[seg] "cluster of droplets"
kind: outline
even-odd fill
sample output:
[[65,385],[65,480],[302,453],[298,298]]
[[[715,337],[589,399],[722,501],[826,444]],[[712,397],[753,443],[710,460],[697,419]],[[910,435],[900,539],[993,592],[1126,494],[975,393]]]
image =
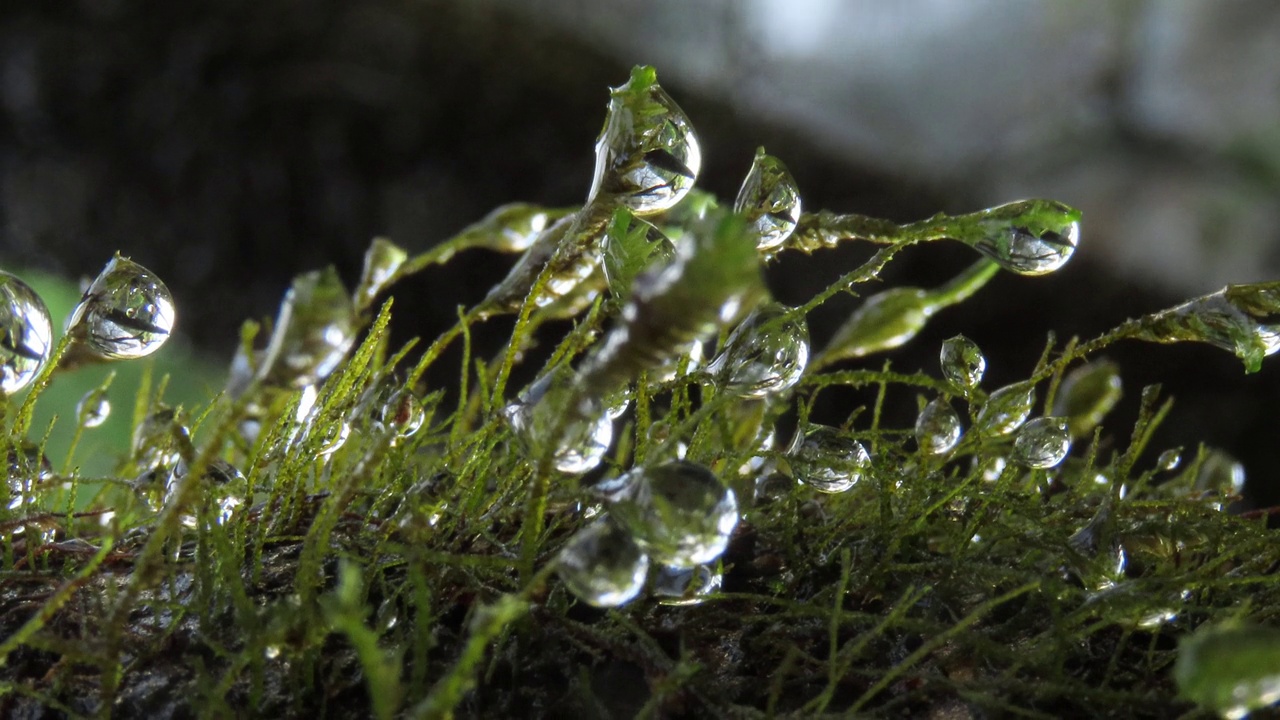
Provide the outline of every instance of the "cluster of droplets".
[[568,589],[585,602],[600,607],[618,606],[635,598],[642,591],[652,563],[658,568],[653,581],[654,594],[665,602],[684,604],[695,602],[719,586],[718,572],[709,566],[723,554],[739,518],[736,495],[707,467],[684,460],[676,460],[639,468],[598,484],[592,490],[607,506],[609,513],[570,537],[557,556],[557,572]]

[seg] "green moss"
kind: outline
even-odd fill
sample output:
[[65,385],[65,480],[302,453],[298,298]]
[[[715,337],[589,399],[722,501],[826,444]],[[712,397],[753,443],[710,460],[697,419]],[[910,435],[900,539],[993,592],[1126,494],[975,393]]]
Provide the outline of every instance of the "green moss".
[[[1170,403],[1148,387],[1136,427],[1109,426],[1106,403],[1068,398],[1065,414],[1087,414],[1068,460],[1053,469],[1028,469],[1010,461],[1014,436],[982,431],[992,389],[958,387],[940,374],[902,373],[868,355],[810,365],[795,386],[760,398],[740,398],[686,356],[693,339],[723,340],[742,315],[765,301],[759,264],[845,242],[880,242],[880,252],[765,328],[779,331],[840,293],[860,293],[904,247],[946,237],[966,242],[988,258],[965,272],[988,278],[994,266],[1035,275],[1073,252],[1079,212],[1048,200],[906,225],[817,211],[797,218],[795,241],[757,253],[749,224],[703,194],[656,214],[634,209],[645,182],[683,172],[636,140],[638,157],[610,157],[614,171],[629,173],[626,194],[611,195],[609,178],[584,209],[503,208],[432,251],[413,258],[380,239],[354,302],[335,302],[331,275],[323,305],[296,294],[273,325],[267,353],[253,352],[257,325],[247,325],[233,393],[197,402],[159,377],[189,378],[192,359],[169,352],[136,391],[122,381],[136,367],[120,363],[111,398],[138,407],[124,428],[84,430],[79,448],[111,446],[113,461],[91,469],[68,450],[76,399],[102,378],[52,372],[23,415],[18,397],[5,406],[7,444],[16,452],[33,440],[54,457],[55,476],[15,464],[23,501],[4,513],[0,613],[0,704],[15,716],[41,706],[69,716],[476,717],[542,715],[747,716],[894,716],[1167,717],[1187,712],[1197,700],[1219,708],[1227,678],[1185,670],[1173,684],[1180,640],[1199,627],[1244,619],[1274,627],[1280,602],[1274,535],[1263,518],[1222,512],[1231,484],[1206,485],[1220,468],[1202,451],[1177,474],[1138,462]],[[571,596],[555,576],[556,552],[595,515],[600,488],[555,470],[556,454],[573,425],[625,397],[632,403],[591,482],[680,455],[709,467],[735,491],[743,514],[718,565],[724,584],[697,604],[672,608],[650,594],[606,611]],[[1063,376],[1110,344],[1127,339],[1207,341],[1239,354],[1251,370],[1268,349],[1270,286],[1242,286],[1121,325],[1097,339],[1049,344],[1022,381],[1050,413],[1056,392],[1084,392]],[[375,316],[371,299],[400,279],[468,247],[527,251],[524,260],[494,295],[424,346],[389,347],[390,302]],[[825,495],[787,478],[789,426],[806,423],[817,399],[839,387],[875,390],[875,402],[852,409],[833,434],[866,447],[871,463],[847,492]],[[567,378],[538,442],[519,441],[504,409],[518,393],[507,386],[518,363],[536,363]],[[967,434],[941,457],[918,452],[911,429],[883,425],[885,407],[918,407],[934,396],[965,410]],[[492,358],[471,355],[472,325],[502,311],[518,317],[509,346]],[[466,345],[453,405],[419,380],[454,341]],[[636,123],[659,122],[674,104],[654,105],[656,75],[642,68],[613,103],[647,102]],[[171,424],[131,451],[132,428],[166,405],[181,405]],[[534,330],[565,316],[575,321],[556,347],[537,351]],[[186,438],[172,463],[139,467],[151,446]],[[355,344],[332,373],[307,360]],[[656,231],[674,239],[675,253],[663,252]]]

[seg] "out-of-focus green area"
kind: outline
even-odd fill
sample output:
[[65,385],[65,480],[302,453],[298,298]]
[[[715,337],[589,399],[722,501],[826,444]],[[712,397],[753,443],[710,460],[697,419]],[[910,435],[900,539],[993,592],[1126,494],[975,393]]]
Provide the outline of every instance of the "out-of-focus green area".
[[[167,404],[198,411],[220,392],[225,379],[225,363],[218,359],[202,358],[179,336],[172,339],[151,357],[141,360],[106,363],[56,375],[39,399],[32,426],[32,439],[37,441],[49,432],[46,453],[58,472],[67,467],[67,454],[76,429],[77,405],[86,393],[102,384],[109,373],[116,373],[107,394],[111,405],[111,414],[101,426],[83,431],[70,466],[79,469],[82,477],[90,478],[110,474],[129,451],[137,397],[145,372],[152,372],[152,393],[168,375],[164,399]],[[81,294],[74,282],[39,272],[17,270],[17,274],[45,300],[53,319],[57,336],[61,338],[63,325]],[[182,308],[177,308],[177,323],[182,324]]]

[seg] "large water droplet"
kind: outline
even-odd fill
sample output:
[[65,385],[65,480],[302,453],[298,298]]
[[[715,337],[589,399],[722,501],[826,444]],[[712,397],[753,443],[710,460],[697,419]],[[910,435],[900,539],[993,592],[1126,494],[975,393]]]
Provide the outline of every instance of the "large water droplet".
[[1229,720],[1240,720],[1252,712],[1280,702],[1280,629],[1232,622],[1213,626],[1203,626],[1179,642],[1178,655],[1173,674],[1181,695]]
[[751,168],[735,200],[734,211],[746,217],[751,232],[757,237],[757,249],[764,251],[772,250],[783,244],[796,228],[801,212],[801,201],[795,181],[788,169],[779,159],[765,153],[763,146],[757,151]]
[[969,244],[1004,268],[1023,275],[1042,275],[1059,269],[1070,259],[1078,243],[1080,211],[1059,202],[1035,199],[1006,204],[957,219],[966,230],[957,233],[958,239]]
[[918,417],[915,427],[915,436],[921,452],[928,455],[943,455],[951,451],[958,443],[962,434],[961,420],[947,400],[936,398],[925,406]]
[[1239,497],[1243,491],[1246,477],[1244,466],[1228,453],[1215,449],[1209,449],[1202,460],[1192,486],[1193,492],[1201,497],[1228,499]]
[[353,302],[358,311],[363,311],[372,307],[378,295],[396,279],[398,271],[408,258],[407,252],[386,238],[378,237],[373,240],[364,257],[364,263],[360,279],[353,296]]
[[1175,307],[1146,316],[1130,326],[1133,337],[1153,342],[1168,343],[1183,341],[1203,342],[1231,352],[1243,361],[1247,373],[1257,372],[1263,359],[1280,349],[1280,281],[1246,285],[1229,285],[1222,290],[1187,302]]
[[330,267],[323,271],[313,271],[297,276],[282,302],[273,332],[257,374],[269,384],[288,387],[301,388],[318,383],[334,371],[354,343],[357,326],[355,310],[350,297],[334,269]]
[[588,398],[579,399],[580,407],[570,408],[568,404],[576,394],[567,375],[553,372],[543,376],[523,391],[516,400],[504,410],[505,416],[531,458],[537,458],[548,452],[552,453],[552,465],[562,473],[579,474],[590,471],[600,464],[613,438],[613,424],[607,408],[599,400]]
[[1122,396],[1122,383],[1117,365],[1107,359],[1084,364],[1066,375],[1061,384],[1053,405],[1053,414],[1066,419],[1073,437],[1081,437],[1091,432],[1115,406]]
[[29,285],[14,275],[0,271],[0,399],[16,392],[31,382],[48,359],[51,351],[52,325],[49,312],[44,302]]
[[557,556],[556,571],[568,590],[583,601],[597,607],[617,607],[635,598],[642,588],[649,568],[649,558],[636,544],[627,533],[606,518],[598,521],[580,530],[566,543]]
[[611,484],[615,489],[609,496],[610,514],[632,537],[641,548],[659,562],[676,567],[689,567],[712,562],[724,552],[730,536],[739,519],[735,494],[705,466],[678,459],[651,467],[634,469]]
[[651,592],[661,604],[673,606],[687,606],[700,604],[709,595],[719,590],[723,581],[723,573],[707,565],[700,565],[692,568],[661,566],[656,570],[651,586]]
[[1179,466],[1182,460],[1182,447],[1167,449],[1159,454],[1155,464],[1156,470],[1166,472],[1174,470]]
[[786,390],[799,381],[808,362],[809,352],[808,330],[804,318],[785,305],[773,301],[762,304],[742,321],[729,336],[723,349],[709,364],[707,369],[718,381],[725,390],[743,397],[763,397]]
[[80,400],[77,405],[76,412],[81,428],[95,428],[101,426],[109,417],[111,410],[111,406],[105,390],[101,388],[94,388],[87,392]]
[[636,67],[628,83],[612,90],[606,123],[597,141],[595,174],[589,197],[591,201],[602,195],[615,197],[637,214],[661,212],[677,204],[693,186],[701,167],[701,154],[698,139],[686,115],[657,83],[653,68]]
[[164,283],[146,268],[117,254],[87,289],[68,320],[68,333],[96,356],[108,359],[130,359],[146,356],[160,348],[168,338],[174,326],[175,314],[172,297]]
[[355,414],[369,430],[380,436],[389,437],[393,445],[415,434],[425,422],[425,412],[417,397],[394,376],[388,375],[374,381],[366,388],[357,402]]
[[141,423],[135,428],[132,440],[133,457],[140,470],[147,471],[167,472],[175,469],[185,456],[194,457],[194,448],[191,444],[189,430],[180,422],[174,409],[166,406],[160,406],[145,417]]
[[826,493],[839,493],[849,490],[869,471],[871,464],[870,456],[864,446],[836,428],[817,424],[809,424],[799,430],[788,451],[788,461],[797,481]]
[[965,391],[971,391],[979,385],[986,369],[986,359],[978,345],[964,335],[957,335],[943,342],[940,354],[940,365],[943,375],[956,387]]
[[[199,490],[198,503],[212,503],[216,508],[213,521],[219,524],[225,524],[244,503],[245,477],[234,465],[220,458],[214,458],[202,473],[203,487]],[[180,461],[171,473],[166,473],[164,480],[164,505],[172,503],[180,488],[180,483],[189,473],[189,469],[185,461]],[[185,527],[194,528],[198,525],[197,515],[183,514],[181,520]]]
[[1041,417],[1026,423],[1018,432],[1013,445],[1013,459],[1024,466],[1041,469],[1054,467],[1062,462],[1070,451],[1072,443],[1067,421],[1057,417]]
[[993,392],[989,397],[979,413],[974,428],[982,434],[992,436],[1002,436],[1011,433],[1023,424],[1030,414],[1034,401],[1034,383],[1024,381],[1003,387]]

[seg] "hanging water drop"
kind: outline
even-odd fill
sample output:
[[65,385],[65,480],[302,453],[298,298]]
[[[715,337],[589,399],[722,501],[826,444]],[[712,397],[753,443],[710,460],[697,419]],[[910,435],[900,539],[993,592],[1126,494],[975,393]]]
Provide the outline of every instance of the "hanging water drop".
[[786,390],[799,381],[807,364],[809,355],[809,339],[807,326],[803,318],[791,308],[776,302],[767,302],[762,304],[742,321],[731,333],[721,351],[708,365],[707,370],[726,391],[744,397],[760,398]]
[[720,570],[706,565],[699,565],[692,568],[685,568],[666,566],[658,566],[651,584],[651,594],[657,598],[660,604],[672,606],[688,606],[700,604],[709,595],[719,590],[723,581],[723,575]]
[[[552,372],[535,381],[518,396],[517,400],[505,408],[504,415],[532,460],[550,451],[552,464],[558,471],[569,474],[580,474],[590,471],[600,464],[613,438],[613,422],[602,402],[588,397],[574,400],[576,393],[568,375]],[[577,402],[577,407],[569,407],[569,402]]]
[[[214,515],[214,522],[220,525],[229,521],[237,509],[244,504],[245,477],[234,465],[220,458],[215,458],[207,466],[201,476],[203,484],[198,495],[198,503],[209,503],[217,509]],[[167,473],[163,481],[163,505],[158,505],[154,508],[157,512],[164,506],[173,503],[184,479],[189,475],[189,468],[184,460],[180,460],[171,472]],[[182,524],[189,528],[196,528],[199,523],[197,515],[185,513],[180,516]]]
[[632,537],[641,548],[659,562],[678,567],[690,567],[711,562],[723,553],[739,517],[735,494],[706,467],[688,461],[676,460],[650,467],[634,469],[609,485],[614,489],[609,494],[610,514]]
[[1198,497],[1230,500],[1239,497],[1243,491],[1246,477],[1244,466],[1227,452],[1211,448],[1205,453],[1193,482],[1192,491]]
[[39,446],[27,441],[21,441],[9,449],[7,456],[7,465],[8,509],[13,510],[33,502],[37,495],[36,491],[37,485],[53,477],[52,465],[47,457],[41,451]]
[[49,312],[44,302],[34,290],[19,278],[6,272],[0,271],[0,401],[28,385],[48,360],[52,343],[52,324]]
[[964,335],[957,335],[943,342],[940,353],[940,365],[943,375],[956,387],[967,392],[977,388],[985,372],[986,366],[986,359],[978,345]]
[[168,338],[174,326],[175,312],[171,294],[163,282],[146,268],[117,254],[87,289],[68,320],[67,333],[95,356],[106,359],[132,359],[149,355],[161,347]]
[[402,248],[385,238],[379,237],[374,239],[364,256],[363,267],[359,282],[352,296],[353,303],[358,312],[364,312],[372,307],[378,295],[397,279],[400,268],[408,260],[408,253]]
[[557,574],[570,592],[584,602],[597,607],[616,607],[634,599],[642,589],[649,567],[649,558],[637,545],[626,532],[606,518],[598,521],[580,530],[566,543],[557,556],[556,567]]
[[1027,467],[1040,469],[1051,468],[1061,463],[1069,453],[1071,448],[1071,436],[1066,419],[1055,417],[1041,417],[1026,423],[1018,432],[1013,445],[1013,460]]
[[613,197],[638,214],[649,214],[664,211],[677,204],[693,187],[701,166],[701,154],[698,139],[686,115],[657,83],[656,74],[651,67],[635,67],[628,83],[612,90],[606,122],[597,141],[595,171],[589,202],[603,196]]
[[87,392],[80,400],[77,405],[76,412],[80,426],[84,428],[95,428],[101,426],[109,417],[111,410],[111,406],[105,390],[101,388],[94,388]]
[[987,256],[1005,269],[1024,275],[1041,275],[1056,271],[1070,259],[1078,244],[1080,212],[1060,202],[1036,199],[1010,203],[952,219],[953,236]]
[[1168,343],[1183,341],[1203,342],[1234,353],[1243,362],[1247,373],[1259,371],[1263,358],[1280,350],[1280,281],[1245,285],[1229,285],[1222,290],[1187,302],[1175,307],[1146,316],[1125,326],[1131,337],[1153,342]]
[[770,155],[761,147],[756,152],[752,166],[735,200],[734,211],[744,216],[751,232],[757,239],[757,248],[762,251],[769,251],[781,246],[795,230],[801,213],[801,201],[795,181],[788,169],[781,161]]
[[257,373],[259,378],[272,385],[299,389],[319,382],[333,372],[354,344],[357,327],[355,308],[335,269],[330,267],[325,270],[305,273],[295,278],[281,305],[272,334]]
[[1003,436],[1013,432],[1026,421],[1034,404],[1034,383],[1024,381],[1003,387],[993,392],[988,398],[978,415],[974,428],[981,434],[991,436]]
[[848,490],[858,483],[871,467],[871,459],[864,445],[836,428],[817,424],[810,424],[797,430],[797,434],[788,450],[788,461],[797,481],[825,493],[840,493]]
[[1164,472],[1168,472],[1177,469],[1182,460],[1182,447],[1164,450],[1158,457],[1155,466],[1156,470]]
[[380,436],[389,437],[393,446],[416,433],[425,422],[425,411],[417,397],[394,376],[388,375],[375,380],[363,391],[353,414],[357,417],[362,425]]
[[1066,375],[1061,384],[1053,405],[1053,414],[1066,419],[1073,437],[1081,437],[1091,432],[1115,406],[1122,396],[1122,383],[1118,366],[1107,359],[1084,364]]
[[949,402],[942,398],[936,398],[925,406],[918,417],[914,430],[917,443],[922,453],[937,456],[944,455],[952,450],[960,440],[962,433],[961,421]]

